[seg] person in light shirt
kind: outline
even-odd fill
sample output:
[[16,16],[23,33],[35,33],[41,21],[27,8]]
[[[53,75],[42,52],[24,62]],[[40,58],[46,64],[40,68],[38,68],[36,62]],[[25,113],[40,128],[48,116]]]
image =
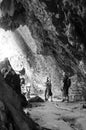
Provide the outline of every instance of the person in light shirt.
[[50,77],[47,77],[46,85],[45,94],[45,100],[46,102],[49,98],[50,96],[51,98],[51,102],[52,100],[52,89],[51,91],[52,87],[51,81]]

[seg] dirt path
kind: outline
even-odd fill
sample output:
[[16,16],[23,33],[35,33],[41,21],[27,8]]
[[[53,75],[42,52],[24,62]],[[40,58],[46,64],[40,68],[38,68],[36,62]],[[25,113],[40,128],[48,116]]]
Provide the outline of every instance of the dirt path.
[[52,102],[47,102],[43,103],[36,103],[31,105],[34,107],[26,109],[30,114],[31,118],[33,118],[33,120],[41,126],[41,127],[50,129],[51,130],[86,130],[86,110],[84,109],[82,109],[82,104],[78,103],[76,104],[72,103],[68,103]]

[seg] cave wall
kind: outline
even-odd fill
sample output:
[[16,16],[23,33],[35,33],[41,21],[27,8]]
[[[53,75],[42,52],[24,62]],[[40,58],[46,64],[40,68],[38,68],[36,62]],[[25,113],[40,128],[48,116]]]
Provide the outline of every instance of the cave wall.
[[[42,0],[32,0],[28,1],[24,0],[15,0],[14,3],[14,11],[12,15],[10,15],[8,7],[3,16],[4,11],[2,7],[1,10],[1,16],[0,23],[1,27],[7,30],[7,29],[11,29],[13,31],[21,25],[19,24],[26,25],[29,29],[33,38],[38,46],[38,48],[37,53],[46,57],[50,55],[51,53],[54,58],[56,63],[56,66],[58,66],[70,76],[74,76],[77,75],[77,78],[75,78],[76,85],[75,86],[76,90],[81,86],[85,87],[86,86],[85,82],[86,82],[86,55],[86,48],[85,44],[86,40],[86,25],[85,27],[86,15],[85,17],[86,12],[85,8],[86,6],[86,2],[83,0],[72,0],[74,1],[68,0],[60,0],[62,1],[56,0],[48,0],[50,1],[45,0],[41,1]],[[5,0],[3,0],[1,6],[5,8]],[[83,81],[83,86],[82,84]]]
[[[8,58],[13,68],[16,72],[17,74],[24,66],[26,74],[25,72],[26,86],[29,82],[31,84],[32,88],[32,94],[33,92],[36,94],[40,94],[40,90],[42,95],[43,94],[44,97],[45,86],[46,87],[45,85],[47,77],[47,76],[51,76],[52,85],[53,91],[53,96],[58,95],[58,94],[61,95],[60,88],[60,82],[59,78],[60,72],[59,74],[60,69],[56,64],[55,58],[54,58],[52,53],[49,49],[47,56],[41,54],[37,52],[41,50],[42,50],[41,45],[33,39],[29,30],[27,26],[21,26],[13,32],[11,31],[7,31],[7,32],[1,29],[2,30],[1,39],[1,44],[0,42],[1,47],[0,48],[1,52],[0,59],[1,61],[5,59],[3,58]],[[3,45],[3,49],[2,47]]]
[[[40,94],[40,90],[42,93],[44,97],[45,85],[46,82],[47,76],[51,76],[52,85],[53,91],[53,96],[56,95],[60,95],[61,97],[61,89],[60,91],[61,82],[59,78],[60,73],[61,69],[56,65],[56,61],[53,55],[51,50],[47,50],[49,51],[47,52],[44,51],[44,55],[39,52],[44,50],[43,49],[41,45],[42,44],[36,41],[38,40],[33,39],[31,35],[30,31],[27,26],[22,26],[17,29],[18,32],[25,42],[24,43],[24,47],[26,43],[28,50],[27,48],[27,52],[25,48],[24,52],[26,52],[26,59],[28,63],[27,62],[27,66],[29,65],[32,72],[29,79],[30,79],[29,81],[32,87],[33,88],[34,88],[35,93]],[[29,76],[29,72],[28,68],[26,68],[28,73],[27,74],[28,78]],[[21,42],[20,45],[24,50],[24,48],[22,44]],[[18,38],[19,40],[19,37]],[[49,54],[46,54],[47,53]],[[33,89],[32,90],[33,92]]]

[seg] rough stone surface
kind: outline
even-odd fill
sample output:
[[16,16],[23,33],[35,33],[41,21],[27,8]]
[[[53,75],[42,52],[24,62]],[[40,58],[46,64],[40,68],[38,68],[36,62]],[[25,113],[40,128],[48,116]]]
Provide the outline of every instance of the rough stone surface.
[[31,108],[27,108],[25,111],[30,113],[31,116],[33,120],[39,124],[41,126],[45,128],[47,128],[53,130],[85,130],[86,128],[85,121],[86,123],[86,110],[82,108],[82,104],[80,102],[76,103],[69,103],[53,102],[48,102],[44,103],[40,103],[32,104],[32,107]]
[[[32,37],[36,40],[35,41],[41,45],[39,50],[38,53],[46,56],[51,54],[55,59],[56,63],[60,68],[71,76],[77,75],[77,79],[74,81],[78,81],[75,84],[77,91],[78,86],[82,86],[81,88],[85,87],[86,67],[86,44],[85,46],[86,38],[86,28],[85,24],[86,18],[85,16],[86,12],[85,8],[86,6],[86,2],[83,0],[76,1],[66,0],[60,0],[62,1],[54,0],[55,1],[49,0],[50,1],[45,0],[41,1],[42,0],[29,0],[31,1],[23,0],[19,0],[9,1],[9,6],[5,6],[7,1],[3,0],[1,3],[1,16],[0,23],[1,27],[2,27],[7,30],[9,29],[14,30],[19,27],[20,23],[22,25],[27,25],[31,32]],[[76,94],[76,92],[74,92],[75,94],[73,95],[77,95],[78,99],[80,98],[78,95],[83,95],[81,94]],[[7,7],[11,6],[10,7],[10,8]],[[50,52],[52,53],[47,53]]]

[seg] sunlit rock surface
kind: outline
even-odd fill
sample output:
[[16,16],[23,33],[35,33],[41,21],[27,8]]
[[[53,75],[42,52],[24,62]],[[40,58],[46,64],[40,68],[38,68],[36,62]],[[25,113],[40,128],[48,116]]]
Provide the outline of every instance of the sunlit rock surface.
[[47,76],[51,76],[52,84],[53,91],[54,95],[61,95],[60,88],[60,81],[59,76],[60,72],[60,68],[56,66],[56,62],[54,57],[53,56],[52,52],[49,52],[50,55],[45,56],[41,54],[38,54],[37,48],[38,49],[39,47],[42,51],[41,44],[36,43],[34,39],[33,39],[29,30],[27,27],[27,26],[22,27],[21,25],[18,29],[13,32],[9,31],[4,31],[2,28],[1,31],[1,48],[0,46],[1,52],[0,59],[1,61],[5,59],[4,58],[8,57],[9,60],[13,68],[16,72],[17,73],[24,67],[26,71],[27,80],[26,82],[26,86],[28,82],[31,84],[32,88],[31,90],[37,94],[43,94],[45,90],[45,85],[47,77]]
[[[85,53],[86,48],[85,44],[86,40],[86,25],[85,27],[86,18],[85,13],[86,15],[86,2],[83,0],[76,1],[66,0],[60,0],[62,1],[56,0],[42,0],[29,0],[31,1],[23,0],[14,0],[14,4],[12,1],[8,2],[10,7],[6,6],[6,1],[4,0],[1,3],[1,16],[0,23],[1,27],[5,29],[6,30],[12,30],[16,41],[20,41],[22,42],[18,43],[19,47],[27,58],[24,60],[28,59],[30,61],[27,61],[31,69],[31,79],[33,79],[36,83],[40,85],[41,84],[43,85],[46,80],[46,76],[50,74],[52,78],[53,88],[55,87],[58,91],[62,84],[61,79],[62,81],[62,72],[64,71],[70,75],[72,77],[71,94],[72,96],[72,92],[77,98],[77,92],[80,91],[80,95],[82,95],[82,91],[81,88],[85,88],[86,72],[86,51]],[[32,44],[31,43],[31,38],[28,40],[26,40],[29,34],[33,37]],[[27,25],[27,28],[18,28],[21,24],[22,26]],[[29,32],[30,29],[30,34]]]

